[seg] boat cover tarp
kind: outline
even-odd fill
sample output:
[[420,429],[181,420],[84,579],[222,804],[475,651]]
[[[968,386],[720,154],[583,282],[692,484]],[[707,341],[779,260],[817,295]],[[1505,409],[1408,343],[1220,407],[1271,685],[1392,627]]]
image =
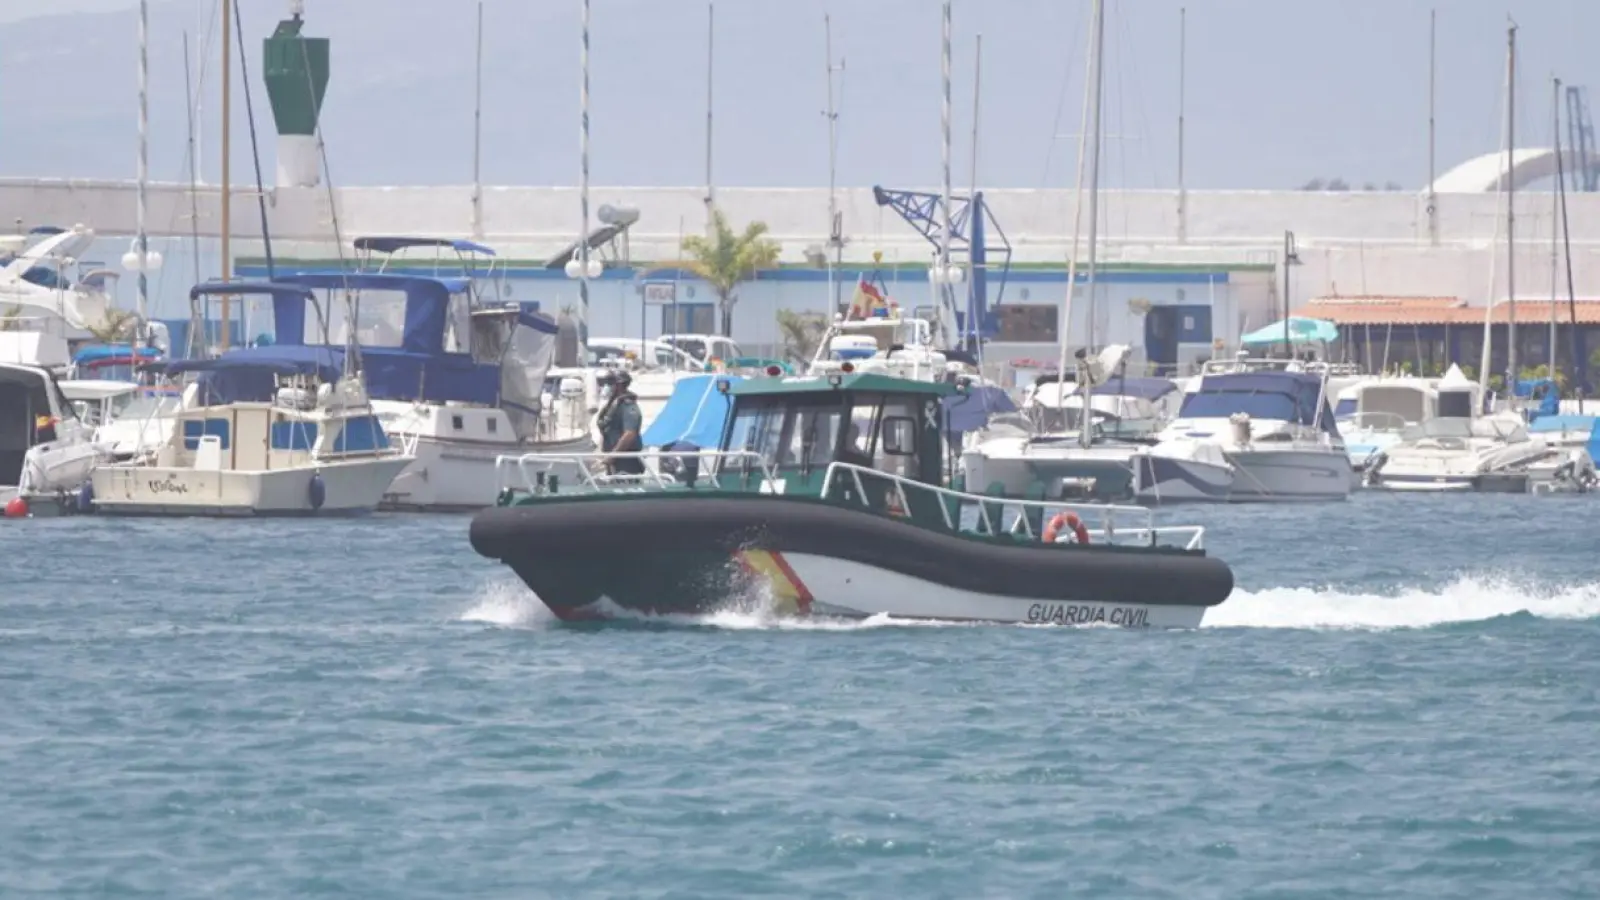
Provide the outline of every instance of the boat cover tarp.
[[[75,365],[89,365],[108,360],[131,360],[135,355],[133,347],[128,344],[98,344],[83,346],[75,353],[72,360]],[[160,351],[152,347],[142,347],[138,349],[137,357],[142,360],[149,360],[157,358],[161,355]]]
[[641,443],[647,447],[662,447],[683,441],[704,449],[718,448],[732,406],[731,395],[718,391],[717,382],[723,379],[735,384],[744,379],[735,375],[688,375],[676,382],[672,394],[653,421],[648,424],[641,436]]
[[1198,389],[1186,397],[1179,412],[1179,419],[1207,418],[1225,419],[1236,413],[1246,413],[1254,420],[1277,420],[1318,427],[1329,435],[1338,436],[1335,420],[1322,394],[1323,384],[1320,376],[1276,370],[1204,376]]
[[948,434],[957,436],[983,428],[991,416],[1004,413],[1015,412],[1017,408],[1009,394],[1002,388],[990,385],[973,385],[967,394],[955,394],[944,397],[942,401],[945,419],[945,427]]

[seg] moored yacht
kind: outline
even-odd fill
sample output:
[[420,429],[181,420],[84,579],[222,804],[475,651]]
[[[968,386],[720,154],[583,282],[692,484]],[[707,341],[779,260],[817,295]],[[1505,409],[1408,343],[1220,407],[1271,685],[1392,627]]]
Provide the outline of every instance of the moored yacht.
[[90,429],[81,422],[50,371],[39,367],[0,363],[0,504],[8,517],[64,511],[76,508],[76,495],[96,465],[110,458],[104,447],[93,442]]
[[1437,385],[1435,416],[1405,431],[1400,442],[1381,453],[1367,470],[1367,486],[1395,491],[1466,491],[1480,489],[1484,478],[1541,458],[1548,450],[1544,441],[1531,438],[1520,413],[1508,410],[1488,415],[1480,415],[1481,389],[1453,365]]
[[[98,513],[123,515],[212,516],[355,514],[374,511],[392,481],[413,459],[390,442],[372,409],[358,374],[343,372],[326,348],[274,346],[233,350],[216,359],[184,360],[168,364],[166,374],[200,373],[198,403],[179,412],[171,438],[152,455],[138,461],[96,466],[91,475],[92,492],[83,505]],[[262,385],[267,385],[270,399],[211,403]]]
[[1306,373],[1265,369],[1200,377],[1186,396],[1176,419],[1157,434],[1158,444],[1133,454],[1134,490],[1140,502],[1187,501],[1242,502],[1346,500],[1354,483],[1348,456],[1325,399],[1325,378]]
[[1405,430],[1422,424],[1432,418],[1437,404],[1436,380],[1411,376],[1387,376],[1359,382],[1339,392],[1334,414],[1354,469],[1361,473],[1384,451],[1399,443]]

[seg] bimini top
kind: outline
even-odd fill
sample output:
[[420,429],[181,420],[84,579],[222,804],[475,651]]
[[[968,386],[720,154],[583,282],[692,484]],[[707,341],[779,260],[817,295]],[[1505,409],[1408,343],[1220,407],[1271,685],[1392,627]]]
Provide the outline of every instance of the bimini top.
[[900,378],[876,373],[852,373],[837,375],[752,378],[733,385],[730,391],[737,396],[774,396],[829,392],[838,390],[885,393],[911,393],[942,397],[956,393],[955,387],[949,384]]
[[1323,380],[1313,374],[1266,370],[1262,371],[1204,376],[1198,389],[1186,397],[1178,414],[1179,419],[1212,418],[1222,419],[1241,412],[1259,420],[1277,420],[1318,427],[1329,434],[1337,434],[1335,421],[1322,394]]
[[720,380],[736,383],[744,380],[734,375],[708,375],[685,376],[675,383],[672,395],[640,437],[645,446],[658,447],[684,441],[702,448],[718,447],[731,407],[730,396],[717,389]]
[[449,248],[461,253],[472,253],[496,257],[496,252],[491,248],[471,241],[437,238],[398,236],[362,236],[353,241],[355,250],[391,254],[402,250],[417,247],[428,247]]

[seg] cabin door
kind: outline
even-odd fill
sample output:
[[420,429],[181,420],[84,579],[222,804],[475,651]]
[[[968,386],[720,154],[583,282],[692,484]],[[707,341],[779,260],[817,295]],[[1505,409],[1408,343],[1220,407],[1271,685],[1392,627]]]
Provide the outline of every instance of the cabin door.
[[1145,315],[1145,329],[1144,341],[1147,360],[1150,366],[1150,374],[1161,376],[1171,375],[1176,371],[1180,309],[1172,306],[1152,306]]

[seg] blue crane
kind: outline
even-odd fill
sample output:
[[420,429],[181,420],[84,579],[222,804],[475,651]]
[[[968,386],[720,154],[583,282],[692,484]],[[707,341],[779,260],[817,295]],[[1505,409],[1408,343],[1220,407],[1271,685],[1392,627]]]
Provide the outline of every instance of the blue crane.
[[[1012,247],[984,200],[980,190],[969,197],[951,196],[949,245],[953,255],[959,252],[966,253],[968,265],[968,300],[965,313],[958,313],[957,327],[965,342],[972,343],[995,334],[995,319],[989,308],[988,278],[992,268],[989,262],[991,254],[1000,255],[999,284],[993,299],[997,306],[1002,300],[1005,283],[1011,265]],[[876,203],[893,210],[937,248],[942,244],[944,221],[943,196],[936,193],[896,190],[875,186],[873,192]]]

